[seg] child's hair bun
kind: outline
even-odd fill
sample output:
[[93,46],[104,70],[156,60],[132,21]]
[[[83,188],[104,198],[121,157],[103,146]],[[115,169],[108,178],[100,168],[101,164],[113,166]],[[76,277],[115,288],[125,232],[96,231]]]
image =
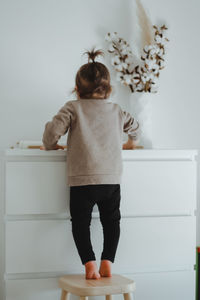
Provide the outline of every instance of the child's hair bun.
[[101,55],[104,56],[104,54],[103,50],[100,49],[96,50],[95,49],[94,47],[90,52],[89,50],[83,53],[83,54],[87,54],[88,56],[88,63],[89,63],[91,59],[93,63],[95,63],[95,59],[96,57]]
[[73,91],[77,93],[77,96],[81,99],[104,99],[108,98],[112,90],[110,83],[110,75],[109,71],[105,65],[101,62],[95,61],[96,57],[101,55],[104,56],[104,52],[100,49],[96,50],[94,46],[90,51],[88,50],[81,55],[87,54],[88,58],[88,63],[83,64],[79,69],[76,75],[75,82],[76,85]]

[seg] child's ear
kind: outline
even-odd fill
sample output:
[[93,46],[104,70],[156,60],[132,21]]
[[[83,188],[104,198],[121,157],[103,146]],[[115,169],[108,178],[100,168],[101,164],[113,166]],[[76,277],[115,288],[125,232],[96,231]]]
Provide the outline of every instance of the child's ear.
[[78,90],[77,86],[75,86],[75,90],[78,95]]
[[80,97],[77,86],[75,86],[76,93],[78,97]]

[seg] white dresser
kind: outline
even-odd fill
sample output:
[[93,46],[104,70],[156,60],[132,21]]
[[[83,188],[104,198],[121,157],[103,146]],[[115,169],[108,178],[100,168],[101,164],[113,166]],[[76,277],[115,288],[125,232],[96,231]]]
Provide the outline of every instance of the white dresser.
[[[195,273],[194,268],[196,257],[196,177],[197,171],[196,150],[123,150],[123,172],[121,188],[121,234],[113,269],[113,273],[119,273],[135,280],[136,288],[134,299],[139,300],[195,300]],[[53,151],[10,149],[2,152],[1,159],[1,273],[1,300],[51,300],[60,299],[60,290],[57,283],[58,277],[63,274],[84,272],[84,267],[81,263],[72,237],[69,210],[69,189],[66,184],[66,151],[61,150]],[[91,226],[91,237],[94,249],[99,263],[103,242],[103,234],[98,214],[97,206],[95,206]],[[114,297],[119,300],[120,296]]]

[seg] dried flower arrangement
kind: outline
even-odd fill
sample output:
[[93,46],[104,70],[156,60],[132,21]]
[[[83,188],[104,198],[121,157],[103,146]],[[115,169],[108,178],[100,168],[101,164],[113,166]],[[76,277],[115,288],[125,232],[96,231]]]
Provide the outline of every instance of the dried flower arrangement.
[[133,53],[132,52],[129,44],[122,38],[118,36],[117,32],[109,33],[106,34],[105,39],[109,44],[108,48],[108,52],[114,55],[111,60],[111,63],[117,72],[116,79],[125,85],[130,87],[132,93],[137,91],[138,92],[149,92],[156,93],[158,85],[158,78],[160,73],[159,71],[164,68],[165,64],[164,58],[165,52],[165,44],[169,41],[165,34],[165,32],[168,28],[164,25],[160,27],[154,26],[154,43],[147,45],[143,49],[143,55],[141,55],[141,59],[143,64],[135,66],[134,65]]

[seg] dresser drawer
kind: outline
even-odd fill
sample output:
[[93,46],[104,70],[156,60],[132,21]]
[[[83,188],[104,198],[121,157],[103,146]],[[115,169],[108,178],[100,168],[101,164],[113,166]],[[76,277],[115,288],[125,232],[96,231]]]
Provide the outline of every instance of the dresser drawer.
[[6,214],[40,214],[67,212],[68,209],[69,201],[69,189],[66,184],[66,162],[44,162],[6,162]]
[[135,299],[140,300],[195,300],[195,270],[189,271],[181,271],[163,272],[145,273],[127,274],[127,277],[132,278],[136,283],[136,289],[134,293]]
[[[144,272],[170,270],[191,269],[195,263],[195,225],[196,227],[195,217],[147,217],[145,218],[125,218],[121,219],[121,234],[117,252],[115,264],[113,266],[113,272]],[[81,272],[82,268],[81,262],[75,246],[71,231],[71,222],[68,220],[40,220],[28,221],[9,221],[6,225],[6,272],[11,273],[61,271],[74,272]],[[99,219],[92,219],[91,230],[91,237],[97,259],[99,260],[103,244],[103,235],[101,225]]]
[[161,161],[124,161],[123,166],[123,172],[121,189],[122,195],[121,209],[125,214],[146,215],[152,215],[185,214],[192,214],[196,208],[196,162],[192,161]]
[[[121,189],[121,214],[148,215],[192,214],[196,206],[196,162],[188,161],[123,161],[123,169]],[[36,214],[59,213],[67,212],[69,216],[69,188],[66,183],[66,161],[62,162],[7,162],[6,167],[6,214]],[[96,206],[93,211],[98,211]]]

